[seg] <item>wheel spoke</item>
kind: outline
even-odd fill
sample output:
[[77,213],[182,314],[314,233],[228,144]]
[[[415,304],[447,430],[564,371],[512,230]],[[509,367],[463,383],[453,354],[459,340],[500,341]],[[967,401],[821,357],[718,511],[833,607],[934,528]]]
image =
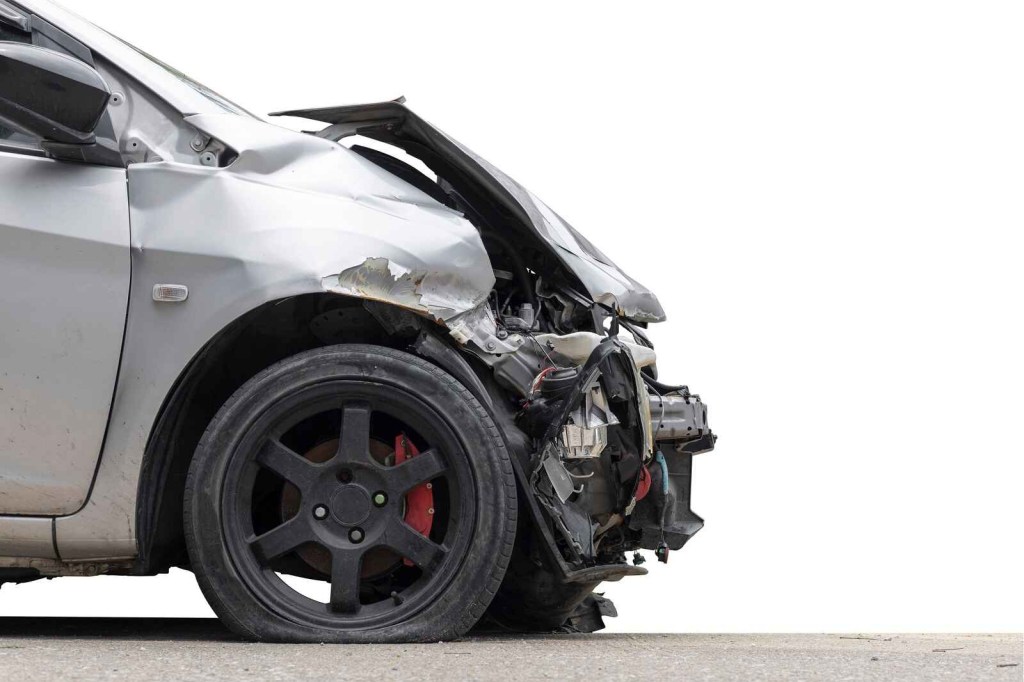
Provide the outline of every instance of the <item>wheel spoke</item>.
[[304,458],[275,439],[268,439],[261,449],[257,457],[257,462],[293,484],[301,490],[305,489],[312,480],[315,474],[314,464]]
[[446,555],[447,551],[444,547],[436,544],[410,527],[399,519],[395,519],[389,524],[382,543],[393,550],[414,563],[426,573],[431,573]]
[[330,606],[333,611],[345,613],[354,613],[360,609],[359,591],[362,551],[353,549],[337,549],[332,552]]
[[447,469],[446,464],[436,450],[427,450],[412,457],[402,464],[387,469],[386,473],[394,494],[403,494],[417,485],[430,480],[439,476]]
[[342,411],[342,422],[337,459],[343,462],[364,462],[369,460],[370,415],[371,411],[368,405],[361,403],[353,403],[345,406]]
[[250,539],[250,543],[264,562],[268,562],[287,553],[308,541],[310,537],[309,526],[307,520],[294,517],[262,535]]

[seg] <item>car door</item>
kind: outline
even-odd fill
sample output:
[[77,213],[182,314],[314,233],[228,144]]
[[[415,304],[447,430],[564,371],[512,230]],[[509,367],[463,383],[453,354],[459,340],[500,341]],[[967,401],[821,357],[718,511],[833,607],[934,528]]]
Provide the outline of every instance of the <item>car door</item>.
[[117,376],[127,310],[130,275],[128,198],[125,169],[56,161],[43,156],[31,138],[0,127],[0,514],[59,515],[75,512],[85,503],[102,447]]

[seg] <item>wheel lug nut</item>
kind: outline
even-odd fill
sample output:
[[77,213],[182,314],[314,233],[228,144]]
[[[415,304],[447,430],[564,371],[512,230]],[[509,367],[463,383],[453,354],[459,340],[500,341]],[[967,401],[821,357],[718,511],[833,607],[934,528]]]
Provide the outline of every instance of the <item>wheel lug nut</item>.
[[360,543],[364,538],[364,532],[359,528],[353,528],[349,533],[350,540],[354,543]]
[[313,509],[313,514],[316,519],[321,520],[325,519],[328,515],[329,511],[327,507],[321,504],[322,505],[316,505]]
[[381,492],[376,492],[373,497],[373,502],[375,506],[379,507],[383,507],[387,502],[387,497],[385,493]]

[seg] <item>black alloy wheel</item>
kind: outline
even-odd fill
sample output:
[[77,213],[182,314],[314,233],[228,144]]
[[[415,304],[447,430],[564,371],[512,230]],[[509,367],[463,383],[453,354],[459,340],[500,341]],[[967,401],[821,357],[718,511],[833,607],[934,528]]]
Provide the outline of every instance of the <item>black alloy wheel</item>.
[[218,412],[196,450],[186,490],[186,533],[196,577],[217,614],[238,633],[253,639],[285,641],[421,641],[458,637],[474,624],[491,600],[507,565],[515,533],[515,483],[505,447],[491,419],[469,391],[442,370],[414,356],[387,348],[368,346],[335,346],[293,356],[249,380]]

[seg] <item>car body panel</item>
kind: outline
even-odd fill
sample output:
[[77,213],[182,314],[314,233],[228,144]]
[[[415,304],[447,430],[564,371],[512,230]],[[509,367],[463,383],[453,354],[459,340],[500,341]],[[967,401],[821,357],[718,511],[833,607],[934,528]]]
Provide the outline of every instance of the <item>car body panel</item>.
[[[56,520],[56,536],[62,558],[78,560],[130,557],[136,552],[136,496],[145,446],[164,399],[194,356],[228,323],[267,302],[307,293],[324,293],[325,282],[372,259],[387,260],[399,280],[405,273],[429,273],[430,312],[440,318],[473,308],[485,299],[495,279],[476,229],[459,214],[337,144],[232,114],[190,117],[190,124],[233,145],[239,156],[228,168],[212,168],[169,162],[134,164],[128,170],[131,205],[133,286],[121,376],[114,403],[110,427],[92,498],[82,512]],[[190,289],[188,299],[181,303],[158,303],[151,298],[154,283],[182,283]]]
[[[53,537],[53,521],[51,517],[13,516],[0,517],[0,558],[15,559],[35,559],[56,560],[58,557]],[[13,561],[0,562],[0,567],[13,563]]]
[[124,169],[62,163],[45,158],[0,152],[0,318],[6,322],[0,337],[0,514],[57,515],[74,513],[85,502],[101,450],[117,374],[127,309],[130,274],[128,198]]
[[[121,174],[121,209],[131,234],[121,242],[123,260],[110,270],[124,289],[103,299],[103,315],[118,309],[124,337],[91,340],[120,355],[120,370],[111,402],[110,358],[72,376],[91,378],[71,393],[93,417],[110,412],[102,450],[80,450],[68,461],[47,459],[52,475],[73,477],[73,484],[60,499],[18,502],[43,517],[0,517],[0,557],[36,557],[54,561],[49,574],[72,574],[84,565],[129,567],[139,551],[140,482],[146,474],[147,445],[179,381],[213,340],[250,312],[294,296],[328,293],[394,305],[431,322],[430,332],[448,328],[448,340],[494,372],[496,390],[516,389],[518,399],[533,399],[550,353],[532,338],[539,328],[529,304],[555,305],[571,326],[561,339],[586,326],[596,348],[567,364],[589,366],[598,356],[612,358],[607,368],[587,367],[595,379],[607,369],[629,416],[624,448],[637,456],[637,471],[647,471],[656,452],[647,383],[656,375],[652,366],[644,376],[632,353],[647,354],[649,343],[630,321],[645,324],[666,319],[656,296],[626,274],[528,190],[397,102],[288,112],[329,123],[319,135],[297,133],[252,116],[85,21],[44,0],[21,2],[93,50],[106,79],[125,90],[121,108],[110,116],[127,169],[103,169]],[[479,226],[469,220],[475,207],[430,194],[337,142],[343,135],[394,120],[412,127],[420,145],[472,180],[486,200],[545,267],[545,292],[538,267],[514,315],[490,306],[497,279]],[[81,289],[53,271],[45,288],[67,295],[56,309],[73,317]],[[567,424],[549,419],[542,456],[557,463],[558,429]],[[603,327],[611,313],[635,336],[634,350]],[[188,296],[176,302],[157,300],[155,285],[178,285]],[[679,517],[687,521],[689,473],[680,468]],[[677,395],[683,407],[700,400],[684,387],[654,387]],[[594,532],[587,513],[569,511],[560,519],[581,520],[584,534]],[[675,432],[690,427],[691,415],[680,407]],[[622,510],[628,518],[639,500],[639,472],[629,506]],[[578,565],[597,560],[592,542],[579,559]],[[516,328],[505,321],[523,318],[524,308],[532,322]],[[609,564],[618,577],[641,570]],[[45,277],[46,268],[34,273],[11,270],[18,277]],[[678,547],[694,532],[692,523],[679,533]],[[130,267],[130,292],[124,313],[128,281],[119,269]],[[691,454],[682,448],[668,456],[688,460]],[[649,545],[655,522],[643,522]],[[106,322],[106,337],[118,325]],[[593,579],[587,568],[579,581]],[[76,213],[95,209],[83,204]]]

